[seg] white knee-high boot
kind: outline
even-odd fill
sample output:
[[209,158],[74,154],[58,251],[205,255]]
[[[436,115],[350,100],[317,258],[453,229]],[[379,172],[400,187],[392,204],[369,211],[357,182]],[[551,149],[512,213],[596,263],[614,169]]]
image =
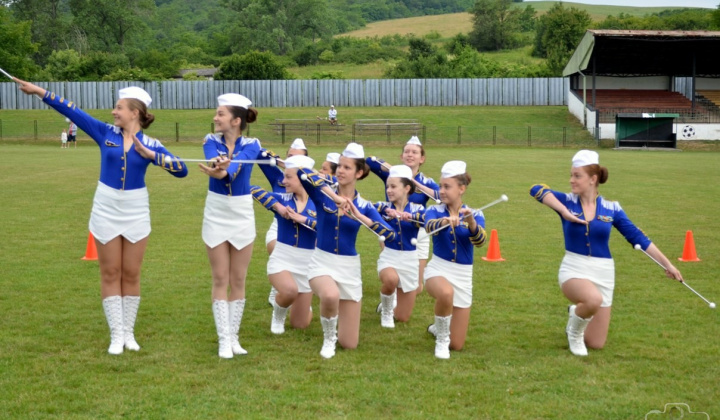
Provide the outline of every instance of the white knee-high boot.
[[140,302],[140,296],[122,296],[123,308],[124,341],[124,343],[126,349],[134,351],[140,351],[140,346],[136,341],[134,335],[134,327],[136,320]]
[[280,307],[277,303],[273,301],[273,310],[271,324],[271,332],[275,334],[283,334],[285,331],[285,322],[287,314],[289,307]]
[[111,342],[107,352],[114,355],[122,354],[123,352],[124,339],[123,318],[123,304],[121,296],[108,296],[102,302],[104,311],[110,331]]
[[236,300],[228,302],[229,310],[228,314],[230,339],[233,354],[240,355],[244,355],[248,353],[244,348],[242,348],[239,342],[239,331],[241,322],[243,315],[245,303],[245,299]]
[[218,356],[222,358],[228,359],[233,357],[229,327],[228,308],[228,302],[224,300],[214,300],[212,306],[213,313],[217,331],[219,347],[218,348]]
[[578,316],[575,314],[576,305],[571,305],[568,310],[568,322],[566,328],[566,332],[570,351],[577,356],[587,356],[588,354],[584,341],[584,332],[592,318],[592,317],[585,319]]
[[385,328],[395,328],[394,319],[394,306],[395,308],[394,300],[396,297],[397,292],[390,295],[385,295],[381,293],[381,326]]
[[441,359],[450,359],[450,354],[449,346],[450,344],[450,328],[452,315],[446,316],[444,317],[435,315],[435,330],[436,341],[435,352],[435,357]]
[[320,354],[322,357],[328,359],[334,357],[335,353],[337,338],[337,327],[338,317],[337,315],[331,318],[320,317],[324,337],[323,344]]

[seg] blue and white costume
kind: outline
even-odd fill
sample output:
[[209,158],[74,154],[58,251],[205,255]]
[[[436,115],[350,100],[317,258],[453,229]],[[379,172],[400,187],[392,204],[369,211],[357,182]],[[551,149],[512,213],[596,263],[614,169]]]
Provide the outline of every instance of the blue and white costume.
[[417,237],[420,226],[419,222],[423,222],[425,209],[421,204],[407,203],[404,209],[394,209],[412,214],[412,221],[402,221],[398,219],[385,216],[385,210],[395,208],[391,202],[378,202],[375,206],[379,213],[387,223],[396,233],[392,241],[386,239],[384,250],[380,253],[377,263],[378,274],[386,268],[393,268],[398,275],[399,279],[398,287],[407,293],[418,289],[419,267],[416,246],[411,243],[412,239]]
[[[427,260],[429,256],[429,246],[430,240],[425,231],[420,228],[417,238],[417,251],[419,259]],[[386,185],[389,174],[387,168],[383,166],[384,160],[380,159],[373,160],[371,157],[365,160],[372,172],[376,174]],[[415,175],[414,180],[434,191],[434,199],[439,201],[439,185],[433,179],[426,176],[420,171]],[[427,207],[427,203],[429,199],[427,195],[418,189],[414,189],[408,196],[408,202],[418,204]]]
[[[362,284],[360,259],[355,247],[358,232],[361,226],[360,222],[346,215],[341,215],[335,202],[321,192],[320,188],[326,185],[324,176],[317,172],[306,169],[300,169],[297,175],[307,174],[307,181],[303,181],[303,186],[306,190],[317,211],[317,245],[312,257],[308,275],[310,279],[321,276],[331,276],[338,285],[341,300],[352,300],[358,302],[362,299]],[[395,233],[392,229],[382,218],[370,202],[362,198],[356,192],[352,202],[362,214],[374,221],[370,228],[379,235],[384,235],[387,241],[394,241]]]
[[316,238],[317,215],[313,202],[309,200],[303,210],[299,213],[293,193],[272,193],[258,186],[252,186],[251,190],[254,199],[268,210],[272,211],[275,204],[279,203],[294,210],[308,219],[304,227],[290,219],[285,219],[276,213],[275,217],[278,227],[277,243],[267,263],[267,275],[275,274],[284,271],[290,272],[298,287],[298,293],[311,293],[308,275],[308,264],[315,248]]
[[[472,303],[472,275],[474,256],[474,247],[481,247],[486,240],[485,221],[482,211],[473,210],[472,214],[478,228],[474,231],[470,230],[467,222],[463,220],[457,227],[448,227],[434,234],[432,238],[433,242],[433,255],[424,272],[424,282],[433,277],[445,277],[451,284],[454,291],[453,306],[461,308],[469,308]],[[442,226],[442,219],[451,215],[445,204],[430,206],[425,213],[425,228],[428,233]],[[469,208],[463,204],[462,208]]]
[[[599,195],[596,199],[596,211],[595,218],[586,225],[571,222],[561,218],[566,253],[559,271],[559,285],[572,278],[587,278],[595,284],[603,295],[602,307],[611,307],[615,282],[614,275],[614,263],[609,248],[609,238],[613,226],[626,238],[631,245],[640,244],[645,251],[651,243],[650,239],[630,221],[618,202],[607,200]],[[536,184],[530,188],[530,195],[542,203],[544,197],[548,194],[553,194],[574,216],[586,221],[579,195],[555,191],[545,184]]]
[[[273,193],[286,193],[286,189],[282,182],[284,176],[284,172],[279,166],[264,165],[260,165],[261,170],[270,184]],[[277,240],[278,234],[278,226],[277,219],[274,218],[266,233],[265,240],[266,247],[271,242]],[[280,156],[265,148],[260,150],[256,159],[262,159],[271,158],[278,159]],[[263,156],[264,153],[267,156]]]
[[[231,163],[227,170],[227,176],[223,179],[209,178],[209,188],[206,201],[202,231],[203,240],[211,249],[228,240],[238,251],[252,243],[256,235],[254,213],[250,188],[250,179],[254,165],[250,164]],[[226,140],[221,134],[209,134],[205,137],[203,147],[205,158],[209,160],[219,156],[225,156],[233,160],[252,160],[256,158],[260,148],[260,142],[256,139],[242,136],[235,139],[233,152],[230,156]]]
[[[47,91],[43,99],[45,103],[72,121],[99,145],[101,153],[101,163],[100,176],[93,203],[89,225],[89,230],[97,240],[104,244],[118,236],[122,236],[134,243],[148,236],[151,230],[148,195],[145,183],[145,176],[148,165],[153,164],[160,167],[176,177],[185,177],[188,173],[187,167],[166,149],[161,142],[146,135],[141,131],[135,134],[144,146],[155,152],[155,160],[144,158],[132,147],[126,152],[121,128],[95,119],[77,107],[74,103]],[[165,161],[166,156],[172,159],[169,163]]]

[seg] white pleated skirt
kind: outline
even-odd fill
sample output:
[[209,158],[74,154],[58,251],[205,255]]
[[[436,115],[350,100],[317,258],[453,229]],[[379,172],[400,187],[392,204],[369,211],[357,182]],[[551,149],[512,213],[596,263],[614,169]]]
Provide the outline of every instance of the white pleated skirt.
[[226,241],[238,250],[242,249],[253,242],[256,236],[254,217],[253,200],[250,194],[239,196],[227,196],[208,191],[204,212],[202,231],[202,239],[207,246],[213,248]]
[[454,293],[453,298],[453,306],[460,308],[469,308],[472,304],[472,300],[473,284],[472,279],[473,265],[458,264],[443,259],[433,254],[429,262],[424,271],[424,282],[433,277],[444,277],[452,285]]
[[271,241],[277,240],[278,232],[278,222],[277,220],[274,216],[271,224],[267,232],[266,233],[265,239],[265,243],[266,247]]
[[339,289],[341,300],[352,300],[358,302],[362,299],[362,284],[360,255],[348,256],[332,254],[316,248],[312,255],[308,269],[308,277],[311,282],[313,278],[323,276],[329,276],[335,281]]
[[601,258],[586,256],[571,252],[566,251],[559,270],[558,276],[558,280],[560,287],[567,281],[573,278],[587,279],[597,286],[602,295],[603,301],[600,307],[610,307],[612,304],[615,282],[615,271],[614,260],[611,258]]
[[151,231],[149,200],[148,192],[146,188],[131,190],[117,190],[99,182],[95,194],[89,222],[89,230],[100,243],[104,244],[121,235],[131,242],[135,243],[147,237]]
[[399,278],[399,282],[398,287],[406,293],[417,289],[419,281],[419,263],[417,255],[417,251],[401,251],[389,248],[386,246],[379,256],[377,263],[377,270],[379,275],[383,269],[391,268],[395,270]]
[[284,271],[290,272],[298,287],[298,293],[309,293],[312,291],[309,284],[308,270],[314,249],[307,249],[290,246],[281,242],[277,242],[274,249],[267,262],[267,274],[269,275],[278,273]]
[[424,228],[421,228],[418,232],[416,249],[417,251],[418,259],[426,260],[429,258],[430,244],[430,238]]

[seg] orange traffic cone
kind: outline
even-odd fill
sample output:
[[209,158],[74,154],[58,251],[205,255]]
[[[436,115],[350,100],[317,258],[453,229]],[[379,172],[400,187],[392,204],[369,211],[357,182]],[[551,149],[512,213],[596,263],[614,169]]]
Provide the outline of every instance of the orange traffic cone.
[[483,260],[493,262],[506,261],[501,256],[500,248],[499,243],[498,237],[496,229],[492,229],[491,231],[489,247],[488,248],[487,256],[482,258]]
[[682,258],[678,258],[679,261],[688,262],[695,262],[701,260],[697,256],[693,235],[692,231],[687,231],[685,241]]
[[85,256],[81,259],[84,260],[94,261],[98,259],[97,250],[97,249],[94,238],[91,232],[89,234],[87,243]]

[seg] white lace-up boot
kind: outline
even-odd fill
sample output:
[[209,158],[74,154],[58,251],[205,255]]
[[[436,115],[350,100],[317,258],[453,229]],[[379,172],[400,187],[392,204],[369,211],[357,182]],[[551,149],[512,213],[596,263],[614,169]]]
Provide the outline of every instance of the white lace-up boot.
[[450,327],[452,315],[444,317],[435,315],[435,334],[436,338],[435,357],[441,359],[450,359],[450,354],[449,346],[450,344]]
[[111,342],[107,352],[110,354],[117,355],[123,353],[124,339],[123,316],[123,302],[121,296],[109,296],[102,301],[104,311],[110,331]]
[[273,287],[275,286],[271,286],[271,289],[268,296],[268,302],[270,306],[273,306],[274,301],[275,303],[275,298],[277,294],[278,290]]
[[588,354],[584,341],[584,332],[592,317],[584,319],[575,314],[576,305],[571,305],[568,309],[568,313],[569,319],[566,328],[566,332],[570,351],[577,356],[587,356]]
[[228,310],[229,328],[230,340],[233,354],[240,355],[244,355],[248,353],[244,348],[242,348],[239,342],[239,331],[241,322],[243,315],[245,303],[245,299],[236,300],[228,302],[229,312]]
[[122,296],[123,310],[124,341],[125,348],[134,351],[140,351],[140,346],[136,341],[134,335],[134,327],[136,320],[140,302],[140,296]]
[[323,345],[320,354],[322,357],[328,359],[334,357],[335,353],[337,338],[337,325],[338,317],[326,318],[321,316],[320,318],[324,336]]
[[273,310],[271,324],[271,332],[274,334],[283,334],[285,331],[285,322],[287,314],[289,307],[283,307],[279,306],[276,302],[273,302]]
[[218,356],[225,359],[233,358],[233,353],[231,343],[230,330],[229,332],[228,302],[224,300],[214,300],[212,306],[213,313],[217,331],[219,347],[218,348]]
[[395,328],[394,319],[394,306],[393,302],[396,292],[391,295],[387,295],[381,294],[381,326],[385,328]]

